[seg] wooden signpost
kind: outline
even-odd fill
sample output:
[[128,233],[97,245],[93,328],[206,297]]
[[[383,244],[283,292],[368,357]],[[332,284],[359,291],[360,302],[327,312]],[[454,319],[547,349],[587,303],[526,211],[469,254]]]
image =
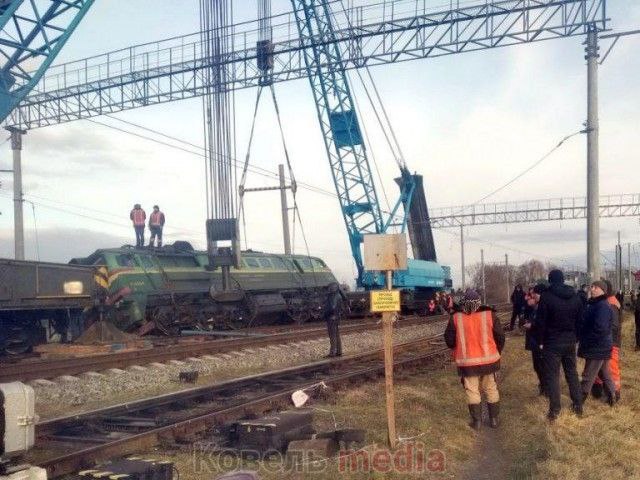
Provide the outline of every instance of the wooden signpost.
[[397,313],[400,309],[400,292],[393,289],[393,272],[399,270],[405,270],[407,266],[407,251],[406,236],[402,234],[382,235],[364,235],[364,263],[367,270],[385,272],[385,290],[371,291],[370,303],[372,312],[382,312],[382,326],[385,372],[385,387],[389,445],[392,449],[396,448],[397,440],[395,421],[395,402],[393,382],[393,323]]

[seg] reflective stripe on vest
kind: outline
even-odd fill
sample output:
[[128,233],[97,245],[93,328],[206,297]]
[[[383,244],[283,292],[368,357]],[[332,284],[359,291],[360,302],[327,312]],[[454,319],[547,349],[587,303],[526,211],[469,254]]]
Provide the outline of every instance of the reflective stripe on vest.
[[150,216],[150,225],[155,226],[161,226],[161,217],[162,213],[160,212],[152,212]]
[[132,212],[134,225],[140,226],[145,224],[145,221],[146,215],[143,209],[134,209]]
[[455,313],[453,319],[456,330],[456,347],[454,351],[454,358],[457,366],[462,367],[477,366],[490,364],[499,360],[500,356],[494,339],[492,334],[493,324],[491,313],[490,311],[483,311],[467,315],[460,313]]

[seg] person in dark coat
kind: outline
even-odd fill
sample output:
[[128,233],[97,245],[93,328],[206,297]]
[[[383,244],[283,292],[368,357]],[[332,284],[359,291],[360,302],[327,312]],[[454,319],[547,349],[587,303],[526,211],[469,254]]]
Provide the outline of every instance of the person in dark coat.
[[[444,338],[447,346],[454,350],[453,354],[466,395],[468,408],[471,418],[470,426],[476,430],[480,428],[482,408],[481,404],[483,392],[486,397],[488,406],[490,426],[494,428],[498,428],[499,402],[499,394],[495,374],[500,368],[500,356],[505,344],[505,338],[500,321],[496,318],[495,311],[487,306],[482,306],[479,294],[472,290],[467,290],[461,303],[453,313],[445,330]],[[487,335],[490,330],[491,336]]]
[[578,295],[584,306],[586,307],[588,299],[588,294],[589,286],[585,284],[583,284],[578,292]]
[[514,290],[511,295],[512,311],[512,316],[510,321],[510,325],[509,329],[514,331],[515,320],[521,316],[523,310],[526,305],[525,298],[525,293],[521,284],[515,286]]
[[337,283],[331,283],[328,288],[328,292],[324,307],[324,315],[327,325],[328,334],[330,342],[330,351],[327,357],[337,357],[342,356],[341,340],[339,330],[339,325],[340,321],[344,315],[346,308],[346,296]]
[[532,290],[528,296],[528,303],[527,314],[524,325],[525,331],[525,349],[531,352],[533,367],[538,379],[538,387],[540,395],[545,395],[547,390],[545,386],[545,379],[543,353],[537,342],[537,333],[536,320],[539,302],[542,294],[546,289],[546,285],[542,284],[538,284]]
[[559,378],[561,364],[569,387],[572,402],[572,409],[577,415],[582,415],[582,393],[576,365],[576,351],[577,335],[580,330],[583,316],[583,306],[573,287],[564,284],[564,276],[561,270],[552,270],[549,274],[548,278],[550,286],[541,296],[536,318],[536,334],[538,347],[543,351],[545,382],[549,398],[549,411],[547,417],[552,421],[558,417],[561,409],[561,396]]
[[[615,398],[616,402],[620,400],[621,396],[621,373],[620,366],[621,330],[621,310],[620,305],[617,299],[613,294],[612,284],[607,280],[605,282],[607,286],[607,300],[613,313],[611,327],[613,347],[611,353],[611,358],[609,362],[609,370],[615,385]],[[594,398],[601,398],[604,391],[603,376],[603,371],[601,369],[592,388],[591,393]]]
[[606,296],[607,286],[604,281],[599,280],[592,283],[591,288],[591,296],[584,319],[584,322],[580,330],[578,356],[585,359],[585,363],[581,383],[583,399],[586,399],[594,384],[598,372],[602,371],[603,380],[608,396],[608,402],[612,407],[615,403],[615,384],[609,368],[609,362],[613,345],[612,330],[613,313]]

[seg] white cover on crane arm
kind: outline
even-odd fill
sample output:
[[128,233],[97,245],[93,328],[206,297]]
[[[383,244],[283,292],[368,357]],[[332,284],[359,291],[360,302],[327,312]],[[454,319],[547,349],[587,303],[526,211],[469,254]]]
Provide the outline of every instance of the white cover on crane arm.
[[0,403],[2,406],[2,414],[4,418],[4,431],[0,431],[3,448],[3,457],[11,457],[25,452],[32,448],[34,444],[35,434],[35,425],[37,418],[35,411],[35,394],[33,388],[20,382],[0,384]]

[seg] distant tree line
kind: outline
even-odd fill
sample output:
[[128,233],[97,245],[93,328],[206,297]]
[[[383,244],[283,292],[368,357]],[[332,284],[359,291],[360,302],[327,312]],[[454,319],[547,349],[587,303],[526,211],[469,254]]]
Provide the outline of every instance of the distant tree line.
[[[516,284],[521,284],[525,289],[541,281],[546,281],[547,277],[549,271],[557,267],[551,263],[544,264],[538,260],[532,259],[518,266],[514,265],[510,265],[507,271],[506,264],[485,264],[485,277],[486,299],[488,304],[492,304],[503,303],[507,301]],[[481,264],[477,263],[469,268],[471,280],[471,287],[475,289],[479,292],[482,292],[482,273]]]

